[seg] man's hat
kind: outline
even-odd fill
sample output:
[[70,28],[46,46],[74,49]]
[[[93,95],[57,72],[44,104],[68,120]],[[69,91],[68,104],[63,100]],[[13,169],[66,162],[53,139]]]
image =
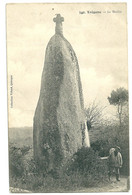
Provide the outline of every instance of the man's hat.
[[115,147],[119,150],[120,150],[122,149],[118,146]]

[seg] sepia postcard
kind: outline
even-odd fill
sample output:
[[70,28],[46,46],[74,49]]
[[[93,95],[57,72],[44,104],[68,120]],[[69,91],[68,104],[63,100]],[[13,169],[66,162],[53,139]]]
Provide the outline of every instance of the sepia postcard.
[[73,192],[79,193],[86,192],[128,192],[130,188],[129,173],[129,125],[128,82],[127,25],[127,3],[121,3],[48,3],[16,3],[16,4],[6,4],[6,27],[7,49],[7,68],[8,90],[8,127],[9,155],[9,190],[13,193],[29,193],[64,192],[68,193]]

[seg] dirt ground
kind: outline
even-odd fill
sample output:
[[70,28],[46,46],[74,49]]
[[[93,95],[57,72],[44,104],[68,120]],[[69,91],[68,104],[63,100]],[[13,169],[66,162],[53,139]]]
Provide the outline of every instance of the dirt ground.
[[110,182],[106,185],[105,183],[104,185],[102,184],[101,186],[94,188],[96,187],[87,188],[82,190],[76,191],[74,192],[78,193],[77,192],[81,193],[90,192],[128,192],[130,188],[129,185],[129,179],[126,177],[122,177],[121,176],[120,181],[116,181],[115,177],[112,177]]

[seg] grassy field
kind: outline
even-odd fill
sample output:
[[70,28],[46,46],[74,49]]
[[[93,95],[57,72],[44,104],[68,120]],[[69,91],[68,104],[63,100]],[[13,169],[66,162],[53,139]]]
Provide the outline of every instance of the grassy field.
[[9,143],[13,143],[13,145],[15,145],[19,147],[26,146],[32,146],[33,144],[33,128],[31,127],[23,127],[19,128],[9,128],[8,132],[9,138]]

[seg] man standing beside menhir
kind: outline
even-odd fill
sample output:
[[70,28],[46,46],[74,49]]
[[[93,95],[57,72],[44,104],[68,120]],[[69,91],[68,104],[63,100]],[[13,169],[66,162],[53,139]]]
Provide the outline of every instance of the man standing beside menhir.
[[119,146],[114,147],[116,148],[111,148],[109,152],[109,159],[108,157],[109,161],[109,171],[108,176],[109,174],[109,180],[110,180],[112,173],[115,172],[116,180],[119,181],[120,181],[120,169],[122,166],[123,162],[121,152],[121,150]]

